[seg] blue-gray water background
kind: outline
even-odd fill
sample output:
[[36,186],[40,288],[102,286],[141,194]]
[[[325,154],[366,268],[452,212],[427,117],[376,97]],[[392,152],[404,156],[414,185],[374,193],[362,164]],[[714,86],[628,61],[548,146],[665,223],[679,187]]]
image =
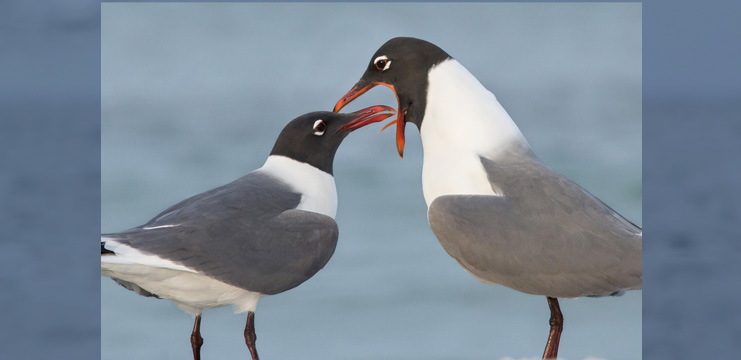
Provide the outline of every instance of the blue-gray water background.
[[[101,72],[102,88],[101,146],[102,232],[116,232],[138,225],[179,200],[230,181],[262,165],[280,129],[291,119],[308,111],[327,110],[358,80],[375,49],[392,36],[413,36],[432,41],[453,55],[499,98],[543,161],[582,185],[631,220],[641,225],[641,4],[108,4],[102,6]],[[488,359],[535,357],[541,354],[547,332],[548,309],[544,298],[479,283],[445,253],[428,227],[421,187],[421,146],[416,128],[408,126],[405,159],[397,158],[392,132],[376,133],[380,125],[354,132],[340,148],[334,164],[339,197],[340,240],[334,258],[316,276],[294,290],[261,300],[256,317],[259,350],[265,359]],[[101,279],[102,359],[180,359],[189,357],[192,318],[165,301],[140,297],[105,278]],[[641,357],[641,292],[631,292],[620,298],[565,300],[561,302],[566,321],[560,354],[563,359],[637,359]],[[242,337],[244,315],[234,316],[229,308],[205,311],[202,328],[204,358],[233,359],[248,356]],[[374,104],[396,104],[392,92],[380,87],[352,104],[347,111]]]

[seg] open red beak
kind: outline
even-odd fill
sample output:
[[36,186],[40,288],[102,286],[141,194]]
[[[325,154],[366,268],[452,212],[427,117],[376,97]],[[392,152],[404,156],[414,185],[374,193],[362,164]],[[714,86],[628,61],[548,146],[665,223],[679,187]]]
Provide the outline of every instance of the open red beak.
[[352,131],[370,124],[382,121],[392,116],[396,113],[396,110],[388,106],[376,105],[351,113],[358,117],[341,127],[338,131]]
[[405,125],[404,114],[401,112],[399,100],[393,85],[391,85],[381,82],[375,82],[362,87],[357,84],[344,96],[336,103],[333,111],[338,112],[345,106],[364,93],[378,85],[383,85],[389,87],[394,93],[397,98],[398,110],[397,115],[397,119],[393,121],[390,124],[396,123],[397,127],[397,133],[396,140],[398,153],[403,159],[403,153],[405,141]]

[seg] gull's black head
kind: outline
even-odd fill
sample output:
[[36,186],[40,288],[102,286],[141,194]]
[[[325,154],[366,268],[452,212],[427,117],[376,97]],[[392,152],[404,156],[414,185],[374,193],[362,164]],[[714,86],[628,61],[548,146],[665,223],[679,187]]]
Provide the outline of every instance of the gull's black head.
[[287,124],[278,137],[270,155],[281,155],[310,165],[330,174],[333,172],[333,161],[337,150],[344,139],[351,131],[369,124],[381,121],[395,114],[395,109],[384,106],[373,106],[353,113],[313,112],[298,117]]
[[420,127],[424,116],[428,83],[428,73],[432,67],[452,57],[432,43],[419,39],[407,37],[398,37],[390,40],[380,47],[371,58],[365,73],[353,88],[335,104],[334,112],[338,111],[353,100],[377,85],[383,85],[393,89],[398,101],[397,136],[397,146],[400,155],[403,155],[404,139],[404,129],[406,122],[411,122]]

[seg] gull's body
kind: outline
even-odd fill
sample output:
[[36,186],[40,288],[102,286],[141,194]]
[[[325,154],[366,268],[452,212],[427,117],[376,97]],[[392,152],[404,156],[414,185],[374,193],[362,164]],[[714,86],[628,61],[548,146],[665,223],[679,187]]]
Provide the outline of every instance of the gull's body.
[[[101,256],[101,275],[112,277],[127,287],[138,286],[138,292],[170,300],[183,310],[198,316],[204,309],[232,305],[237,313],[255,311],[259,297],[280,293],[299,285],[312,276],[326,264],[334,251],[338,236],[338,227],[334,220],[336,212],[337,196],[332,176],[308,165],[283,156],[273,155],[268,158],[264,166],[228,184],[185,200],[167,209],[147,223],[124,232],[102,235],[103,248],[111,253]],[[307,187],[303,193],[295,183],[298,177],[284,176],[291,173],[303,174],[302,181],[315,182],[321,186]]]
[[[539,162],[517,127],[493,95],[454,59],[448,59],[430,70],[427,104],[421,134],[424,152],[422,183],[431,228],[447,252],[475,277],[484,282],[504,285],[522,292],[558,298],[572,298],[584,296],[604,296],[641,287],[641,230],[578,185]],[[453,118],[460,126],[448,126]]]

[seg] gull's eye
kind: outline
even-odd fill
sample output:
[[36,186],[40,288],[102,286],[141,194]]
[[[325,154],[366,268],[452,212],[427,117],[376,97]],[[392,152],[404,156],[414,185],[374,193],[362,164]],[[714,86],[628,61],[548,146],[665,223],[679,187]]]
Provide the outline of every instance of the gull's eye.
[[314,135],[321,136],[323,135],[326,129],[326,125],[324,121],[322,120],[316,120],[313,127],[314,131]]
[[374,61],[374,64],[377,69],[383,71],[387,70],[390,66],[391,62],[385,55],[377,57]]

